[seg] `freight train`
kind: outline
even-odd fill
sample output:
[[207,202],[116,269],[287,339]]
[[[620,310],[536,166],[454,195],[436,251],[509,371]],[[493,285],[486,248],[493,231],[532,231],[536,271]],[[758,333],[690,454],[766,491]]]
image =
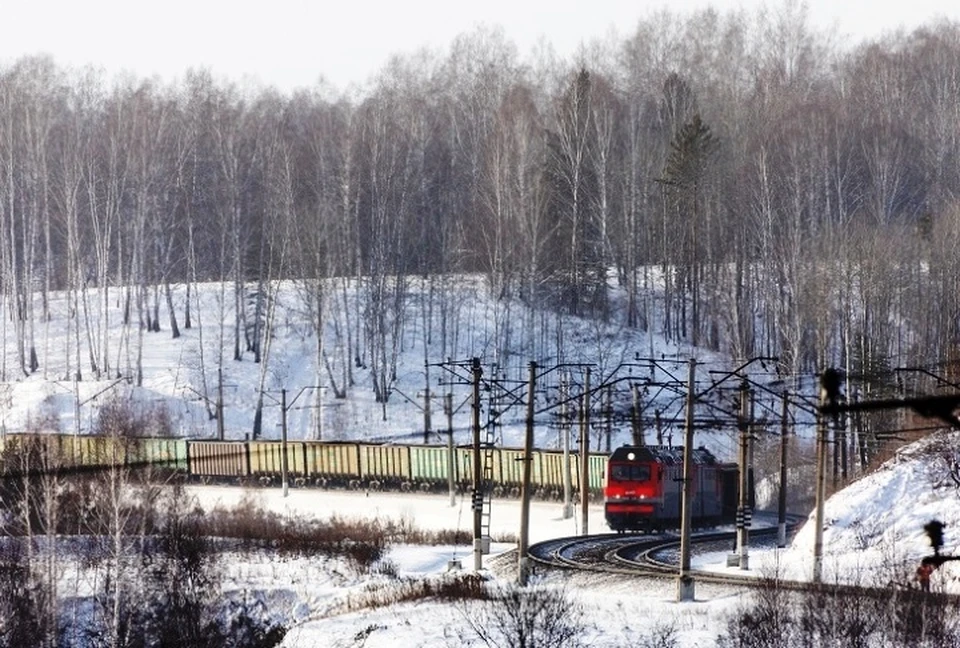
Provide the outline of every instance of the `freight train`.
[[[114,437],[56,434],[8,434],[0,443],[0,448],[12,450],[30,443],[43,448],[56,459],[56,465],[79,472],[100,470],[104,466],[115,465],[169,472],[202,482],[254,485],[268,485],[281,483],[284,445],[279,441],[222,441],[175,438]],[[441,491],[448,487],[451,467],[456,488],[462,492],[470,491],[473,483],[473,446],[450,447],[438,445],[395,445],[360,442],[291,441],[286,443],[288,483],[294,486],[355,489]],[[563,497],[564,473],[569,470],[571,490],[578,493],[580,488],[580,459],[578,453],[570,453],[568,463],[560,450],[533,450],[531,484],[535,496],[546,499]],[[518,496],[522,485],[523,449],[494,447],[480,449],[483,481],[495,496]],[[600,498],[609,457],[604,454],[591,454],[588,459],[588,486],[591,497]],[[10,471],[11,462],[4,462],[4,470]]]
[[[650,531],[680,526],[683,479],[683,447],[624,446],[615,450],[609,458],[604,496],[605,517],[609,528],[620,533],[628,531]],[[694,497],[692,501],[692,521],[696,527],[734,521],[738,502],[738,469],[735,464],[721,463],[704,447],[691,451]]]

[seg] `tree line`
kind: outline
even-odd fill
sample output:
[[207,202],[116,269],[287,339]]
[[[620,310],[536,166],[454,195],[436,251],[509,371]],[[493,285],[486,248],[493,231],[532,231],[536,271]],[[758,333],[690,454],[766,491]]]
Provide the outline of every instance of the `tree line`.
[[[572,61],[561,60],[545,45],[524,59],[499,29],[481,28],[456,38],[447,51],[395,56],[366,86],[342,92],[323,83],[287,94],[220,81],[208,70],[190,70],[174,83],[126,77],[108,80],[95,70],[64,69],[46,56],[24,58],[0,67],[0,285],[7,314],[2,334],[17,343],[2,359],[3,376],[45,370],[40,358],[54,291],[68,295],[71,319],[64,360],[71,378],[138,372],[144,334],[165,327],[175,335],[196,320],[191,294],[198,282],[222,282],[220,339],[234,358],[268,356],[276,280],[296,280],[317,332],[335,328],[343,367],[370,365],[384,403],[405,325],[399,316],[411,281],[421,281],[430,295],[446,295],[456,274],[479,274],[492,297],[524,303],[532,339],[538,319],[553,311],[620,323],[744,358],[775,354],[792,373],[839,365],[863,374],[897,364],[932,364],[952,360],[960,315],[960,262],[955,252],[960,235],[960,25],[942,21],[849,48],[810,26],[804,7],[790,1],[755,13],[704,11],[682,16],[663,11],[640,20],[627,36],[586,44]],[[445,353],[452,344],[444,318],[450,302],[424,304],[422,320]],[[121,303],[126,333],[116,349],[107,334],[111,303]],[[362,303],[351,304],[338,288],[346,280],[362,282]],[[329,360],[319,341],[318,366]]]

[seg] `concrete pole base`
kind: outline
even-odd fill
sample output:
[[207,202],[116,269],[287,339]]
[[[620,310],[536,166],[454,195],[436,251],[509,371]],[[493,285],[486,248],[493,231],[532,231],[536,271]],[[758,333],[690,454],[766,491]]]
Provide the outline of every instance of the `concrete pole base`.
[[686,602],[695,600],[695,583],[693,578],[689,576],[680,576],[677,581],[678,589],[678,593],[677,598],[678,602]]

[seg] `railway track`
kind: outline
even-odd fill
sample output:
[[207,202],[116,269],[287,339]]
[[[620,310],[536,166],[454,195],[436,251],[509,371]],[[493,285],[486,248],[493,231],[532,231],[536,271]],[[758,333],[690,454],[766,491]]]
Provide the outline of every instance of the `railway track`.
[[[678,577],[680,536],[676,533],[659,533],[646,535],[630,535],[610,534],[559,538],[531,545],[528,555],[534,563],[545,569],[564,569],[665,579]],[[703,531],[691,535],[691,550],[693,554],[719,551],[730,546],[735,537],[735,531]],[[758,584],[757,576],[728,574],[692,569],[689,574],[698,581],[725,585],[750,586]],[[750,535],[751,546],[769,543],[777,534],[777,527],[752,528]],[[798,587],[806,584],[796,583]]]
[[[562,569],[582,572],[639,577],[664,581],[678,579],[680,535],[676,533],[628,536],[615,534],[558,538],[532,545],[529,550],[530,559],[542,569]],[[823,587],[835,593],[872,596],[882,599],[889,596],[891,591],[918,592],[908,583],[891,583],[886,587],[872,587],[853,584],[827,583],[818,586],[810,582],[777,579],[775,587],[792,590],[807,590]],[[771,581],[755,573],[745,575],[693,569],[688,573],[698,583],[720,586],[723,592],[729,587],[744,588],[769,586]],[[691,555],[731,551],[736,531],[701,531],[691,534]],[[777,526],[768,524],[750,530],[750,548],[771,547],[777,536]],[[949,594],[935,594],[940,598],[955,603],[960,602],[960,596]],[[799,522],[799,518],[792,518],[788,523],[788,529],[792,530]]]

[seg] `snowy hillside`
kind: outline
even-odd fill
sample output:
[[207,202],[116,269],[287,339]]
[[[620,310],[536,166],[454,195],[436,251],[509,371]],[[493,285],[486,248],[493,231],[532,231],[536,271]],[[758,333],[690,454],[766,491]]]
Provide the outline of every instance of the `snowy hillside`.
[[[668,343],[651,332],[530,310],[519,301],[487,299],[482,278],[465,277],[439,297],[429,283],[408,283],[402,309],[384,313],[388,331],[378,337],[384,349],[372,349],[370,302],[363,286],[348,282],[324,287],[321,297],[324,335],[322,357],[316,340],[317,287],[288,281],[269,288],[260,313],[261,329],[254,329],[255,286],[248,286],[246,334],[262,339],[260,363],[253,352],[241,347],[241,359],[234,360],[235,319],[231,289],[208,283],[191,288],[192,327],[185,328],[186,287],[174,287],[172,302],[181,337],[172,338],[166,299],[157,299],[159,332],[147,331],[134,316],[125,324],[123,292],[114,288],[105,298],[92,289],[83,297],[90,309],[74,309],[62,293],[50,305],[51,319],[32,332],[40,368],[28,376],[19,368],[17,335],[11,325],[1,329],[3,356],[0,401],[4,429],[18,432],[39,421],[58,420],[62,431],[86,433],[94,428],[100,406],[112,399],[129,400],[141,408],[166,410],[173,434],[212,438],[218,431],[215,414],[221,378],[226,438],[243,439],[252,433],[258,394],[263,393],[262,438],[279,438],[281,390],[287,390],[289,438],[421,440],[425,424],[424,395],[430,385],[431,430],[446,431],[443,394],[452,393],[455,412],[451,420],[459,441],[467,441],[470,431],[469,374],[464,365],[475,357],[481,360],[485,379],[496,380],[503,392],[498,440],[506,445],[521,445],[524,410],[510,393],[523,395],[530,360],[537,361],[544,376],[538,386],[537,444],[548,447],[559,446],[556,403],[563,378],[572,395],[583,388],[587,366],[592,373],[592,387],[606,382],[613,386],[612,407],[623,411],[630,406],[630,385],[640,381],[662,385],[641,393],[649,420],[658,409],[664,418],[664,443],[680,444],[679,426],[668,421],[681,421],[688,357],[695,356],[700,364],[699,384],[709,384],[708,371],[730,370],[730,361]],[[733,457],[732,430],[720,429],[712,449],[723,458]],[[610,426],[613,447],[631,440],[629,424],[621,418]],[[376,401],[377,374],[386,378],[387,404]],[[603,411],[606,395],[598,392],[592,409]],[[93,312],[107,303],[106,316]],[[638,358],[656,359],[656,367]],[[74,380],[79,366],[83,380]]]
[[[923,528],[931,519],[946,523],[944,555],[960,554],[960,498],[957,445],[960,441],[960,433],[945,433],[932,436],[903,448],[896,457],[828,499],[825,505],[823,579],[827,582],[885,586],[894,583],[903,586],[913,583],[915,571],[922,557],[933,553],[930,541]],[[814,526],[812,514],[797,534],[789,549],[769,558],[762,567],[770,576],[777,572],[782,578],[806,580],[811,577],[813,566]],[[945,591],[960,592],[960,564],[947,562],[933,578]]]

